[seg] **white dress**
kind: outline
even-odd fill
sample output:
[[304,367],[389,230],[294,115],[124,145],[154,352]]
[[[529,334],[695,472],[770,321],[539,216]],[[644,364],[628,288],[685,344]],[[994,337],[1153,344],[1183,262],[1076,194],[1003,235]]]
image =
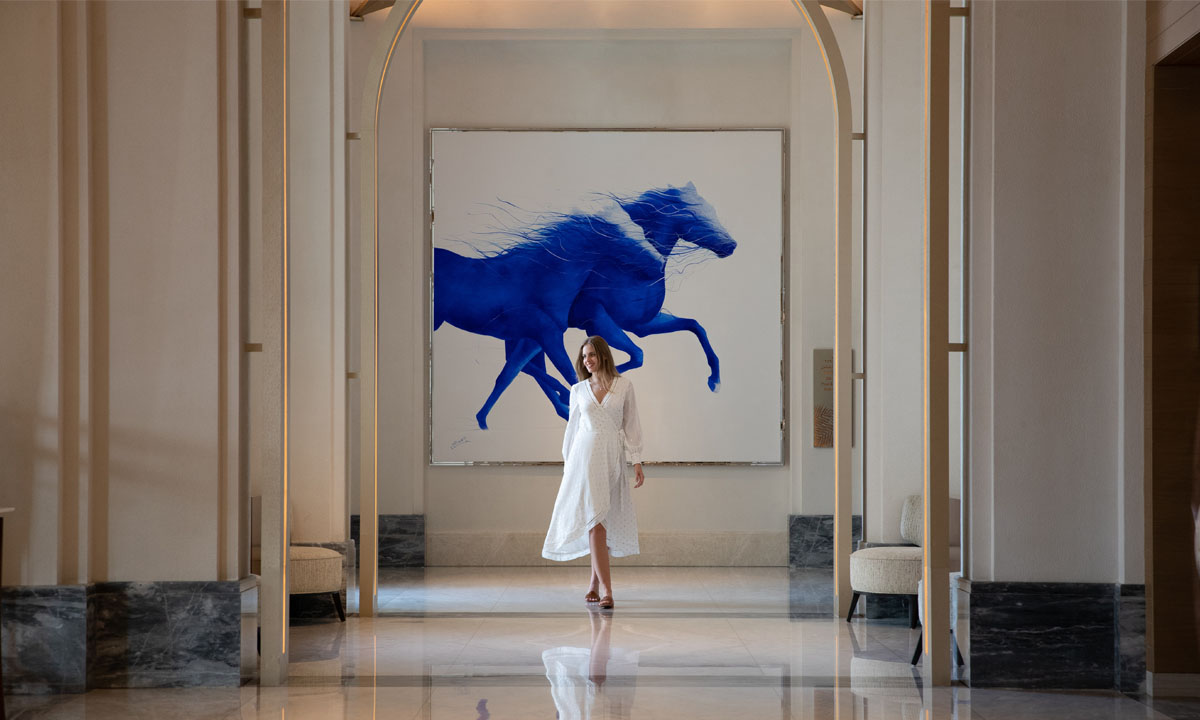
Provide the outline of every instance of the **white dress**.
[[[631,718],[639,668],[640,652],[615,648],[604,648],[605,657],[593,664],[592,654],[597,651],[590,648],[565,646],[545,650],[542,656],[559,720],[615,720]],[[597,672],[603,673],[602,677],[597,677]]]
[[564,471],[543,550],[543,557],[561,562],[589,554],[588,533],[596,524],[603,524],[607,533],[607,542],[611,556],[620,557],[639,554],[636,519],[626,467],[626,448],[629,464],[641,463],[642,436],[633,385],[626,377],[617,376],[601,404],[597,402],[587,380],[571,387],[569,418],[563,444]]

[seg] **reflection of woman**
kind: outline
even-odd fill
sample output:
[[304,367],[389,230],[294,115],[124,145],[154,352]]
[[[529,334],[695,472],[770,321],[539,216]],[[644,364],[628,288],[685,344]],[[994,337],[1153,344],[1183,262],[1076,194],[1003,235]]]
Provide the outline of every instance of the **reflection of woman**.
[[542,655],[553,698],[560,720],[596,718],[631,718],[639,653],[610,648],[611,619],[607,613],[590,611],[592,645],[590,649],[570,646],[547,649]]
[[637,554],[639,550],[636,521],[626,470],[625,451],[626,445],[636,473],[635,489],[645,482],[641,464],[642,434],[632,382],[617,373],[608,344],[600,336],[591,336],[581,346],[576,361],[576,369],[582,381],[571,387],[569,418],[563,444],[564,471],[543,550],[543,557],[564,562],[591,553],[592,574],[585,600],[599,603],[601,608],[613,608],[609,555],[620,557]]

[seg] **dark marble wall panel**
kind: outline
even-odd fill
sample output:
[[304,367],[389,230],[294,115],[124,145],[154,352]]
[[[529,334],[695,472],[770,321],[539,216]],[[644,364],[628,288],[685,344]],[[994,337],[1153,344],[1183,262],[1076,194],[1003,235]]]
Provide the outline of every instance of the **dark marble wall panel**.
[[971,582],[965,578],[959,577],[951,585],[951,590],[957,593],[956,601],[956,618],[954,632],[959,651],[962,655],[963,665],[957,669],[958,679],[968,686],[972,686],[970,673],[971,667],[971,641],[970,606],[971,596],[969,590]]
[[1117,599],[1117,631],[1118,643],[1116,660],[1118,675],[1117,689],[1123,692],[1136,693],[1144,692],[1146,671],[1146,614],[1145,585],[1119,585]]
[[2,621],[0,625],[0,660],[3,664],[4,690],[10,694],[67,693],[84,692],[87,688],[86,662],[87,628],[86,587],[82,585],[63,586],[26,586],[5,588],[0,594]]
[[960,628],[960,642],[970,657],[968,678],[972,687],[1005,687],[1073,689],[1114,688],[1116,681],[1117,616],[1113,584],[964,582],[969,598],[960,598],[960,604],[968,616],[969,628],[965,635]]
[[257,680],[258,674],[259,587],[257,576],[248,576],[239,582],[240,596],[240,618],[241,636],[240,643],[241,681],[245,683]]
[[[789,515],[789,568],[833,568],[833,540],[834,520],[832,515]],[[852,517],[852,543],[855,548],[862,537],[862,525],[861,516],[856,515]]]
[[240,681],[241,591],[238,581],[215,582],[125,582],[97,583],[87,589],[87,671],[89,688],[117,688],[237,685]]
[[[397,514],[379,515],[379,567],[423,567],[425,563],[425,516],[418,514],[401,515]],[[359,540],[360,519],[358,515],[351,515],[351,536],[357,546],[361,547]]]

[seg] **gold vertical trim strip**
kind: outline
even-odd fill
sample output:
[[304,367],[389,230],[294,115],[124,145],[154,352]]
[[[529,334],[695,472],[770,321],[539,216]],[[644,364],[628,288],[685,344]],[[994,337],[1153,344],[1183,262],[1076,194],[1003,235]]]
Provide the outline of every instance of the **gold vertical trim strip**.
[[945,686],[951,683],[951,649],[949,640],[948,527],[949,503],[949,105],[949,0],[925,0],[923,126],[924,130],[923,293],[923,495],[924,499],[923,596],[925,619],[922,632],[928,679],[936,686]]
[[835,296],[834,393],[835,508],[834,513],[834,580],[837,615],[842,616],[848,612],[852,591],[850,584],[848,562],[851,540],[852,491],[850,485],[852,472],[850,447],[852,440],[850,330],[850,294],[851,190],[850,185],[852,144],[851,109],[848,80],[836,38],[819,4],[814,0],[793,0],[793,4],[805,18],[820,50],[829,83],[835,123]]
[[[409,8],[397,29],[389,47],[383,63],[375,96],[374,112],[371,129],[372,141],[372,302],[372,402],[372,474],[370,506],[362,509],[360,500],[360,516],[364,518],[363,532],[372,532],[374,537],[367,546],[371,552],[371,591],[377,595],[378,539],[378,476],[379,460],[378,456],[379,396],[379,290],[379,135],[378,126],[383,90],[392,58],[399,40],[422,1],[417,0]],[[374,614],[374,597],[366,601],[370,606],[370,613]],[[360,595],[360,612],[364,603]]]
[[283,49],[282,186],[282,311],[281,356],[283,393],[282,398],[282,515],[284,548],[281,565],[282,571],[282,651],[286,656],[288,639],[288,611],[289,607],[288,580],[288,547],[290,535],[289,518],[290,489],[289,484],[289,443],[288,439],[290,382],[289,370],[290,289],[289,285],[290,255],[289,231],[288,96],[290,72],[288,54],[288,19],[289,11],[287,0],[283,0],[283,26],[282,41]]

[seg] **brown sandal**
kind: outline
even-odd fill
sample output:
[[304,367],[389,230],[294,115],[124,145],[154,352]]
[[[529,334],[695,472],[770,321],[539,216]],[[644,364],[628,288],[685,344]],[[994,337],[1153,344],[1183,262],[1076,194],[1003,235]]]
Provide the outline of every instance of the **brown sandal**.
[[588,603],[597,603],[601,601],[600,595],[597,591],[593,590],[589,590],[584,599]]
[[610,609],[614,608],[614,603],[612,595],[607,595],[599,600],[599,607],[602,609]]

